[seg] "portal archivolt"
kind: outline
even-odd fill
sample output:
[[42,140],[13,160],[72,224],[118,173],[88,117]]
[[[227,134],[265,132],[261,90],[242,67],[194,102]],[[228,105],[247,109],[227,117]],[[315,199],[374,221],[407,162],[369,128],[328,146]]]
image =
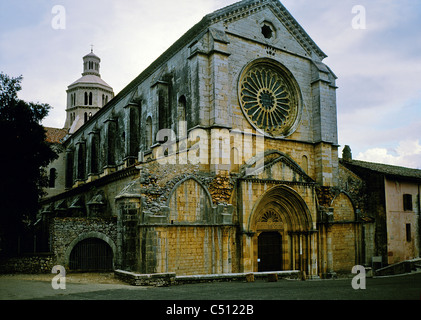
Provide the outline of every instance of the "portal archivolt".
[[[307,206],[302,198],[292,189],[286,186],[276,186],[265,193],[258,201],[255,206],[249,222],[249,230],[253,237],[253,267],[254,271],[277,271],[268,269],[278,268],[285,270],[297,270],[308,271],[310,268],[310,260],[312,228],[312,220]],[[268,249],[269,239],[279,244]]]

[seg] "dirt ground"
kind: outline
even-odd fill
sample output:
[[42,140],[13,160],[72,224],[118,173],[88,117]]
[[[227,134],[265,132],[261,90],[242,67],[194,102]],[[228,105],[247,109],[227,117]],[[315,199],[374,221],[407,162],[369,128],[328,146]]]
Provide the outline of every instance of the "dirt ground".
[[[85,283],[108,284],[128,284],[116,278],[113,272],[107,273],[70,273],[66,274],[66,283]],[[35,281],[45,281],[50,282],[56,274],[50,273],[52,274],[0,274],[0,280],[3,279],[28,280]]]

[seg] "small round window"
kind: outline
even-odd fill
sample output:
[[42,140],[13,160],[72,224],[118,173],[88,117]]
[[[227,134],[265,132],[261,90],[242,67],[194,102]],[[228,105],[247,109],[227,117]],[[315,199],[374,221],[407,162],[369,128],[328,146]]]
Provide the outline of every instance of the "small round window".
[[261,32],[264,37],[268,39],[272,38],[273,34],[273,30],[272,29],[269,25],[265,24],[264,24],[261,29]]

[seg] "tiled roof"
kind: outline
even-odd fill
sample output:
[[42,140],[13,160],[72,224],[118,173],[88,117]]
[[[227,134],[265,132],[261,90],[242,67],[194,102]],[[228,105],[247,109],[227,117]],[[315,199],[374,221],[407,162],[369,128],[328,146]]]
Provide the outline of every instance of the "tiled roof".
[[345,166],[352,170],[352,167],[358,167],[390,176],[410,178],[421,179],[421,170],[404,167],[397,166],[378,163],[369,162],[357,160],[346,161],[342,159],[339,161]]
[[61,141],[67,134],[68,133],[68,129],[63,129],[48,127],[44,127],[44,128],[46,132],[46,141],[52,143],[61,143]]

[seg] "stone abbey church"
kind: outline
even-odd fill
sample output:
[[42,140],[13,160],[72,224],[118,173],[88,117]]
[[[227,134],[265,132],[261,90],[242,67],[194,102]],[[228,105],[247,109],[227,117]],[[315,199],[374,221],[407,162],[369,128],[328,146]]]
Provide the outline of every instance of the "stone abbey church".
[[[419,256],[419,192],[421,180],[420,170],[372,164],[353,160],[347,147],[342,160],[338,157],[336,77],[332,70],[322,62],[326,56],[278,0],[244,0],[207,15],[187,32],[115,96],[113,90],[100,76],[100,58],[92,52],[83,57],[83,76],[67,88],[67,116],[64,129],[47,128],[47,138],[61,150],[60,158],[50,165],[50,186],[47,196],[41,202],[40,219],[41,239],[53,255],[55,264],[61,264],[68,270],[106,270],[119,269],[141,273],[175,273],[179,275],[210,274],[282,270],[301,270],[311,277],[327,277],[335,273],[350,273],[354,265],[371,266],[374,259],[384,265]],[[391,204],[391,197],[385,197],[390,188],[396,201]]]

